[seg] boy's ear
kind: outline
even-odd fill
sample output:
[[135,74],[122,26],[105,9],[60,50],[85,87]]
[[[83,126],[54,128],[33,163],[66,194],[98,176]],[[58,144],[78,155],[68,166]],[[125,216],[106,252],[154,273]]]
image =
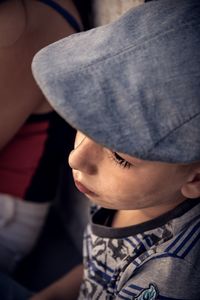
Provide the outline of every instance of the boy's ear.
[[192,173],[189,177],[187,181],[182,187],[181,190],[182,194],[187,198],[196,198],[200,197],[200,167],[194,169]]

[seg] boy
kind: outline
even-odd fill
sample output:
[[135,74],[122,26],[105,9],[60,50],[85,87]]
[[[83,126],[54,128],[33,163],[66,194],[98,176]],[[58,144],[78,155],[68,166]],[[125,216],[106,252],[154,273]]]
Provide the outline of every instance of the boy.
[[[130,11],[114,23],[62,40],[42,50],[35,58],[33,64],[33,72],[40,87],[55,109],[73,126],[78,130],[74,148],[69,157],[69,163],[72,168],[76,187],[98,206],[93,211],[84,239],[84,273],[79,295],[79,299],[185,299],[200,299],[200,262],[199,258],[200,242],[200,104],[199,92],[200,80],[200,3],[196,0],[163,0],[148,3]],[[77,268],[71,274],[33,299],[75,299],[77,290],[81,280],[81,269]]]

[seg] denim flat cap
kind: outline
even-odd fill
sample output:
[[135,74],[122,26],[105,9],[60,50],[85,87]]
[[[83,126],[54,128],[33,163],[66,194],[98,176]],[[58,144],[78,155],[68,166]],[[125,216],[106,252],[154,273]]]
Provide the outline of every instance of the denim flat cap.
[[200,0],[161,0],[146,3],[129,11],[113,23],[65,38],[41,50],[34,58],[32,66],[34,76],[39,86],[48,100],[58,113],[70,124],[104,146],[142,159],[176,163],[186,163],[200,161]]

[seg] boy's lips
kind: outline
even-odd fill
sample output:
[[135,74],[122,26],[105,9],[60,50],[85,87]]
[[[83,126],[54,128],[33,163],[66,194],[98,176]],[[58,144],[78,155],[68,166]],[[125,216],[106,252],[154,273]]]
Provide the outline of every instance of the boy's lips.
[[98,195],[88,189],[82,184],[78,181],[76,180],[74,181],[76,186],[79,191],[85,194],[93,196],[97,196]]

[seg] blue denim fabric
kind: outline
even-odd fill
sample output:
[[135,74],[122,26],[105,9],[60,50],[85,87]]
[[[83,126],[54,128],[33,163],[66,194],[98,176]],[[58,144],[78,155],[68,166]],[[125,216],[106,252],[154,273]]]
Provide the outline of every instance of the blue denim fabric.
[[26,300],[30,298],[33,293],[32,293],[21,286],[13,280],[7,276],[1,273],[0,274],[0,299],[3,300]]
[[45,48],[36,55],[33,61],[33,73],[38,84],[51,104],[66,121],[106,147],[144,159],[159,161],[187,163],[200,160],[200,40],[200,0],[163,0],[149,2],[129,11],[115,22],[89,31],[71,36]]

